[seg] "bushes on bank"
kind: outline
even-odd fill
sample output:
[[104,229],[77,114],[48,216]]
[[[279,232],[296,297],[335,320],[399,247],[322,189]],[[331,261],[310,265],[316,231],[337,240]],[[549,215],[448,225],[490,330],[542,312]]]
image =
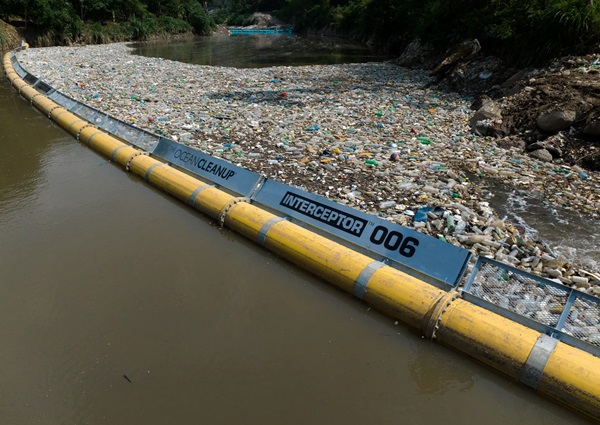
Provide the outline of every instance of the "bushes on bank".
[[32,36],[34,44],[48,45],[53,44],[69,44],[80,41],[84,42],[103,43],[112,41],[143,40],[153,37],[194,32],[198,34],[207,34],[213,27],[214,23],[199,0],[67,0],[3,0],[0,4],[0,18],[11,19],[16,18]]
[[364,40],[369,39],[379,46],[398,53],[409,42],[416,37],[434,43],[441,50],[465,39],[478,38],[487,51],[521,63],[539,62],[558,55],[583,53],[597,48],[600,43],[600,1],[586,0],[282,0],[279,14],[300,29],[318,29],[329,28]]
[[579,54],[597,48],[600,43],[600,0],[257,0],[1,0],[0,5],[0,19],[8,20],[16,17],[26,25],[38,29],[37,36],[45,42],[62,44],[81,40],[98,42],[130,40],[140,40],[167,34],[180,34],[191,30],[198,34],[208,34],[217,22],[232,25],[244,25],[251,14],[256,11],[269,12],[292,24],[299,30],[328,29],[363,40],[369,40],[393,53],[398,52],[415,37],[431,42],[441,49],[469,38],[478,38],[486,51],[522,63],[539,62],[551,57],[570,53]]

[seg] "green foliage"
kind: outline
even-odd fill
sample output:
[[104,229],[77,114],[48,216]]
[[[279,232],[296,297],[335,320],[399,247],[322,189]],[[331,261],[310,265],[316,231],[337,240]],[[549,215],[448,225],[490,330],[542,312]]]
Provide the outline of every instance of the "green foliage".
[[208,34],[214,27],[214,23],[204,8],[197,2],[192,2],[188,7],[186,11],[186,19],[191,25],[196,33],[201,35]]
[[189,22],[169,16],[161,16],[158,20],[158,25],[162,30],[164,32],[168,34],[179,34],[189,32],[192,30],[192,26]]
[[523,63],[537,62],[561,54],[586,52],[600,44],[600,1],[580,0],[215,0],[208,2],[197,0],[0,0],[0,17],[20,17],[29,25],[37,28],[55,43],[66,43],[80,39],[92,42],[135,39],[140,40],[163,34],[179,34],[192,30],[198,34],[208,34],[214,27],[216,22],[243,26],[254,11],[268,11],[294,25],[297,30],[330,28],[355,37],[372,40],[381,47],[399,50],[416,37],[432,42],[442,49],[466,39],[478,38],[486,51]]
[[466,39],[478,38],[488,53],[494,53],[521,63],[531,63],[540,62],[554,56],[570,53],[584,53],[600,44],[600,1],[580,0],[339,0],[286,0],[280,11],[282,17],[295,24],[298,29],[332,27],[344,33],[371,40],[380,46],[399,50],[416,37],[435,43],[441,50]]
[[30,19],[38,26],[45,30],[55,43],[69,43],[74,41],[80,36],[82,27],[82,22],[71,5],[61,0],[32,0],[26,3],[30,4],[29,13]]
[[335,20],[335,8],[332,7],[329,0],[286,0],[279,11],[283,19],[293,24],[296,29],[300,31],[310,28],[320,28],[332,26]]
[[133,17],[129,22],[128,31],[129,29],[129,38],[133,40],[141,40],[139,41],[147,40],[151,34],[155,33],[157,29],[157,23],[156,18],[152,17],[146,17],[139,19]]

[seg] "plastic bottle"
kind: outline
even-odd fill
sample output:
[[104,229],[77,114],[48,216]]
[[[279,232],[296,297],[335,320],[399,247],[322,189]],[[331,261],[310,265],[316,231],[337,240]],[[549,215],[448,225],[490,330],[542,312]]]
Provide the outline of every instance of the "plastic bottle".
[[382,209],[387,209],[395,206],[397,202],[393,201],[384,201],[379,203],[379,208]]
[[465,231],[467,223],[463,220],[461,220],[463,219],[459,220],[456,226],[455,231],[456,234],[461,234]]
[[454,232],[455,228],[454,218],[452,215],[448,215],[446,218],[447,228],[450,232]]

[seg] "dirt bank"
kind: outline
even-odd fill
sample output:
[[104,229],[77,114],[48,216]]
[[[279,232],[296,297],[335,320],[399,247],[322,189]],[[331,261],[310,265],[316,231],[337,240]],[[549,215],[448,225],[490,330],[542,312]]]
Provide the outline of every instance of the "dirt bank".
[[12,50],[20,45],[21,41],[21,37],[16,28],[0,20],[0,51]]

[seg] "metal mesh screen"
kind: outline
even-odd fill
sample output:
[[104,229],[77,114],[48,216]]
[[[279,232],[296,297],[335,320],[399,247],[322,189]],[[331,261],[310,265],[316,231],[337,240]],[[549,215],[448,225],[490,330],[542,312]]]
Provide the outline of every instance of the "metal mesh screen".
[[492,264],[483,263],[473,282],[470,292],[481,299],[550,327],[556,327],[567,299],[568,290],[554,287],[524,275],[520,275]]
[[160,137],[151,133],[137,128],[114,118],[96,109],[81,103],[55,90],[50,86],[27,72],[22,68],[15,55],[11,57],[16,72],[30,84],[35,84],[36,88],[58,104],[100,128],[118,137],[123,140],[147,151],[152,152],[158,143]]
[[[490,305],[498,313],[531,327],[540,328],[547,334],[556,336],[567,335],[562,339],[572,342],[571,338],[600,348],[600,299],[549,280],[519,270],[507,265],[488,259],[479,258],[476,266],[463,291]],[[585,350],[585,344],[576,343]]]
[[118,125],[112,133],[117,136],[124,140],[134,143],[139,136],[139,130],[124,123],[119,123]]
[[137,142],[137,146],[147,151],[148,151],[152,152],[158,143],[159,139],[159,137],[147,132],[142,132]]
[[600,300],[589,297],[575,296],[572,304],[569,309],[569,313],[566,319],[566,321],[562,330],[567,334],[593,345],[600,347]]

